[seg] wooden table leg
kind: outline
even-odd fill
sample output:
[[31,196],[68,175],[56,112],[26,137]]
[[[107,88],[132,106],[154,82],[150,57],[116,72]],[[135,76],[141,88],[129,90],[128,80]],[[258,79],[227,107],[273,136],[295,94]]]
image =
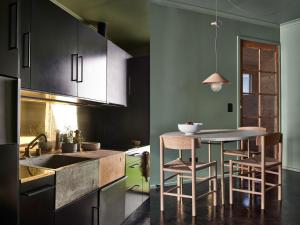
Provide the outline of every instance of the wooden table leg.
[[225,200],[224,193],[225,193],[224,188],[224,153],[223,155],[224,148],[224,144],[225,143],[221,142],[221,161],[220,159],[221,167],[221,201],[223,206],[225,204]]
[[[211,144],[212,143],[208,142],[208,161],[210,164],[211,160]],[[212,180],[210,180],[209,183],[209,191],[213,190],[212,189]],[[209,176],[210,178],[212,174],[211,173],[211,167],[209,167]]]

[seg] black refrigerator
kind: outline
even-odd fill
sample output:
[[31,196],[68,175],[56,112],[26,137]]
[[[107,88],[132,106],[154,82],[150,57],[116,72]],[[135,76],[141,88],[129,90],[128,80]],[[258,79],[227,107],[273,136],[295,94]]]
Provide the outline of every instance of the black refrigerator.
[[19,80],[16,78],[12,78],[0,75],[0,210],[1,214],[0,221],[1,225],[18,225],[19,196],[19,170],[18,166],[19,158],[18,154],[19,132],[18,122],[19,118],[19,100],[18,102],[19,94]]

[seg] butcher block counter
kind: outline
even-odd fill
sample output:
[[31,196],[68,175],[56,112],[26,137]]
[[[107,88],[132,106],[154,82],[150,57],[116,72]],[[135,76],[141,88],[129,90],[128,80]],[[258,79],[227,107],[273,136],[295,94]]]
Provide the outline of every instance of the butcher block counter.
[[102,187],[116,180],[125,176],[125,152],[123,152],[112,150],[99,150],[95,151],[84,151],[73,153],[63,153],[63,155],[67,155],[86,158],[97,159],[99,160],[99,187]]

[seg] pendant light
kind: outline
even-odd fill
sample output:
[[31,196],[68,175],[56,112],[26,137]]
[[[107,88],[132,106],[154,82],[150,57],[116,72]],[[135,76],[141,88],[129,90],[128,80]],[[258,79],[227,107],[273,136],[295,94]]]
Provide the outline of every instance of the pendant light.
[[216,0],[216,20],[212,22],[211,23],[210,25],[215,27],[215,44],[214,48],[215,52],[215,70],[216,72],[212,74],[202,82],[205,85],[210,85],[212,91],[215,92],[219,92],[224,84],[228,84],[230,82],[222,76],[222,75],[217,72],[218,70],[218,59],[217,44],[218,34],[218,30],[222,24],[223,23],[219,20],[218,19],[218,0]]

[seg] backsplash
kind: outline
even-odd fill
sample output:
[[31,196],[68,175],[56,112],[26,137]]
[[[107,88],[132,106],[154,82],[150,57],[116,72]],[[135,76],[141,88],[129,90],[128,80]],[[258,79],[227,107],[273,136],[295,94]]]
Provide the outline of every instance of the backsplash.
[[33,138],[39,134],[44,133],[47,135],[49,141],[55,141],[57,129],[61,133],[65,132],[67,128],[74,130],[80,129],[83,135],[86,140],[93,140],[98,138],[94,136],[95,132],[93,132],[92,120],[93,108],[84,107],[68,104],[56,102],[21,99],[21,113],[20,144],[26,144],[30,142]]

